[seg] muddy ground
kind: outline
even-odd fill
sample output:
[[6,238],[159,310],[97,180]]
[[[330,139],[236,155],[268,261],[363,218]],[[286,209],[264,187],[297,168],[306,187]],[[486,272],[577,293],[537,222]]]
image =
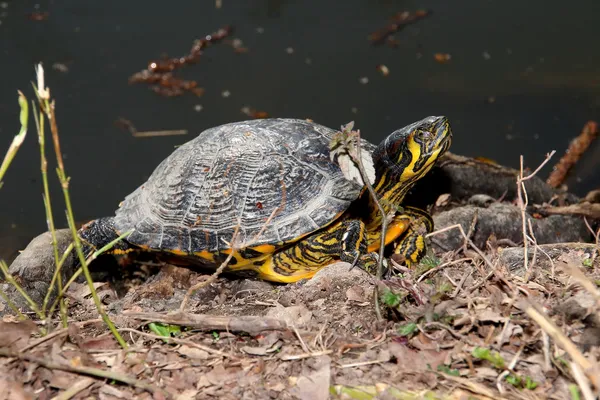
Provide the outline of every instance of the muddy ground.
[[[325,269],[311,280],[289,285],[276,285],[256,280],[221,277],[192,295],[184,312],[177,311],[188,287],[210,277],[184,268],[164,265],[145,279],[130,280],[128,290],[110,283],[96,283],[101,300],[129,347],[123,350],[100,319],[86,284],[74,284],[68,292],[68,328],[62,328],[58,319],[45,324],[5,316],[1,323],[0,350],[0,399],[98,398],[103,399],[147,398],[202,399],[209,398],[232,399],[391,399],[448,398],[564,399],[585,398],[585,390],[598,390],[598,357],[600,353],[600,320],[597,306],[600,258],[595,244],[543,245],[530,250],[527,272],[523,268],[523,248],[490,248],[482,255],[470,248],[429,257],[414,270],[400,269],[400,275],[380,284],[361,270],[340,262]],[[148,322],[161,322],[171,329],[171,339],[158,336]],[[381,299],[382,321],[375,315],[373,290],[376,285]],[[562,334],[551,331],[554,324]]]

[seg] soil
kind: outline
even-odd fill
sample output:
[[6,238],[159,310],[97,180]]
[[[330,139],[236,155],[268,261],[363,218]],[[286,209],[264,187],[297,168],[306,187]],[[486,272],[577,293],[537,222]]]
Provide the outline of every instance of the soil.
[[[318,273],[313,279],[289,285],[277,285],[256,280],[221,277],[192,295],[183,313],[178,309],[189,287],[210,277],[188,269],[166,265],[128,289],[119,299],[113,285],[106,283],[95,284],[102,302],[129,347],[125,352],[99,317],[87,284],[74,283],[68,293],[68,327],[62,328],[58,319],[43,325],[6,316],[2,322],[0,344],[0,386],[4,387],[0,399],[51,398],[60,394],[78,399],[89,398],[115,399],[136,398],[308,399],[525,398],[570,399],[575,382],[571,355],[561,343],[530,318],[531,309],[555,323],[593,368],[598,366],[600,327],[596,293],[588,291],[576,271],[595,286],[600,280],[600,259],[595,244],[581,244],[545,245],[531,251],[527,271],[513,267],[523,262],[523,250],[518,248],[489,250],[484,258],[472,249],[432,256],[414,270],[403,269],[401,276],[377,283],[373,277],[345,263],[335,264]],[[157,335],[150,328],[150,322],[176,327],[169,338]],[[374,312],[374,290],[377,286],[384,319],[380,320]],[[588,387],[599,384],[588,369]],[[40,335],[45,328],[52,332],[46,336]]]

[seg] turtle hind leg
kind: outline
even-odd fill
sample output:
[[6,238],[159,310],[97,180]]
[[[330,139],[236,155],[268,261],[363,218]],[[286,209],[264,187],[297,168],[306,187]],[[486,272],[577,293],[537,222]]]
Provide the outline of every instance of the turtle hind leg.
[[[78,232],[79,237],[82,239],[85,252],[95,251],[102,248],[118,238],[119,236],[114,226],[114,217],[105,217],[99,219],[93,220],[82,226]],[[114,254],[124,254],[136,249],[125,240],[119,240],[105,253]]]
[[404,259],[406,264],[410,266],[416,264],[422,259],[426,252],[425,239],[425,235],[433,231],[434,225],[433,221],[430,215],[424,211],[417,208],[409,207],[405,207],[402,217],[407,216],[410,218],[410,223],[401,237],[394,250],[394,254],[400,254]]
[[359,263],[362,267],[363,261],[371,261],[367,253],[367,240],[365,224],[359,220],[345,220],[331,226],[324,230],[319,231],[268,257],[255,263],[254,269],[258,272],[261,279],[285,283],[292,283],[304,279],[309,279],[322,268],[338,260],[344,261],[354,264]]

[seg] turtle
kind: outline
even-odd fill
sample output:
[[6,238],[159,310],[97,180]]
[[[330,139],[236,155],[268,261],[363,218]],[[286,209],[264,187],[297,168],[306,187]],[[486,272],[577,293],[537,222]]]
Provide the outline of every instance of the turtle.
[[[363,184],[345,176],[336,159],[331,157],[330,144],[339,132],[310,120],[286,118],[268,118],[229,123],[205,130],[192,140],[178,147],[158,165],[149,178],[122,201],[113,216],[96,219],[83,225],[78,232],[86,251],[100,249],[131,230],[129,235],[116,243],[110,252],[117,255],[139,250],[157,252],[183,263],[215,269],[228,259],[226,271],[251,271],[261,279],[274,282],[289,283],[310,278],[323,267],[340,260],[363,266],[372,266],[380,245],[382,217],[377,205]],[[377,146],[363,139],[360,146],[372,156],[375,174],[372,186],[389,220],[385,241],[410,265],[417,263],[425,253],[424,234],[433,230],[433,220],[426,211],[403,205],[403,199],[416,181],[425,175],[450,146],[452,133],[448,118],[441,116],[430,116],[392,132]]]

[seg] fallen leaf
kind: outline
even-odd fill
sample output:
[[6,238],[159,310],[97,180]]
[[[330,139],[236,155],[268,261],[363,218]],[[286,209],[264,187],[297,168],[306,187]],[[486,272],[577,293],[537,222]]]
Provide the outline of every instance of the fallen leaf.
[[349,301],[361,302],[365,302],[366,300],[364,296],[365,292],[364,288],[363,287],[358,285],[355,285],[349,288],[348,288],[346,292],[346,296]]
[[502,323],[508,320],[508,318],[506,317],[502,317],[498,312],[491,310],[487,309],[477,314],[477,319],[482,322],[487,322]]
[[34,396],[24,390],[22,383],[4,379],[5,378],[0,378],[0,388],[3,388],[0,391],[0,400],[30,400],[34,399]]
[[253,355],[264,355],[277,351],[282,346],[283,342],[281,341],[277,341],[276,343],[270,346],[262,346],[258,347],[244,346],[240,349],[243,351],[248,354]]
[[402,344],[394,342],[389,342],[388,348],[393,356],[396,358],[399,368],[404,371],[409,371],[414,373],[434,370],[435,371],[438,365],[443,365],[450,351],[421,350],[417,351],[413,350]]
[[310,360],[311,366],[308,365],[309,361],[304,365],[302,373],[298,378],[294,386],[291,390],[292,394],[302,400],[325,400],[329,399],[329,389],[331,381],[331,359],[327,356],[321,356]]
[[177,352],[191,359],[201,360],[205,360],[209,358],[209,353],[201,349],[194,347],[185,345],[181,345],[177,350]]
[[126,399],[130,397],[131,396],[127,393],[122,391],[110,384],[104,384],[99,390],[99,394],[100,398],[111,398]]
[[198,396],[199,390],[187,389],[182,392],[182,393],[175,397],[175,400],[193,400],[198,398]]
[[441,194],[437,199],[435,203],[435,206],[438,207],[444,206],[448,204],[451,196],[450,193],[444,193],[446,194]]
[[267,312],[266,317],[272,318],[285,321],[288,325],[297,327],[303,327],[307,325],[310,321],[312,317],[312,312],[307,309],[305,305],[296,305],[288,307],[284,307],[279,305],[272,308]]
[[31,334],[36,328],[36,324],[30,320],[23,320],[25,321],[10,322],[0,321],[0,332],[2,333],[0,336],[0,348],[5,347],[15,350],[19,350],[27,345]]

